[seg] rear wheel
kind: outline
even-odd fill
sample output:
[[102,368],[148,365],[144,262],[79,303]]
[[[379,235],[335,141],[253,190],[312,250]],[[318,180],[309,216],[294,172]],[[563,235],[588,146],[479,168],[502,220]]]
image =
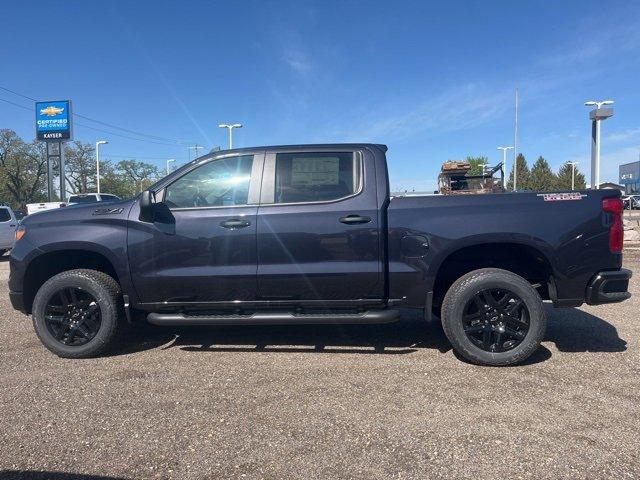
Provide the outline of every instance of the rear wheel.
[[532,286],[523,278],[511,272],[498,269],[488,268],[473,271],[461,277],[450,288],[445,297],[442,308],[442,320],[445,333],[456,351],[466,359],[477,364],[500,366],[512,365],[524,361],[538,348],[546,330],[546,318],[541,298]]
[[107,350],[116,336],[122,311],[120,287],[117,282],[107,274],[95,270],[79,269],[60,273],[44,283],[37,293],[34,300],[32,317],[36,333],[44,345],[58,356],[68,358],[84,358],[96,356]]

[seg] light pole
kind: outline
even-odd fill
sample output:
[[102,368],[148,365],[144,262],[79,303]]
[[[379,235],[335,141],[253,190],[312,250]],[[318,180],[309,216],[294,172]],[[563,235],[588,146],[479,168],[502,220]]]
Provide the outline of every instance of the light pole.
[[232,132],[234,128],[242,128],[243,124],[218,124],[219,128],[227,128],[229,132],[229,149],[233,149],[233,139]]
[[[503,169],[506,169],[506,155],[507,151],[514,148],[514,147],[510,146],[508,147],[497,147],[498,150],[502,150],[503,154]],[[507,190],[506,189],[506,180],[504,176],[503,177],[503,189]],[[514,177],[515,179],[515,175],[516,161],[514,161]]]
[[580,162],[568,162],[566,163],[572,166],[571,191],[575,190],[575,166]]
[[603,106],[615,104],[613,100],[606,100],[604,101],[589,101],[585,102],[585,106],[595,106],[596,108],[590,111],[590,118],[592,121],[592,138],[591,161],[591,188],[598,189],[600,182],[600,121],[610,117],[613,115],[613,108],[602,108]]
[[102,140],[96,142],[96,190],[99,195],[100,191],[100,174],[99,153],[99,149],[100,145],[107,144],[108,144],[108,141]]
[[169,175],[170,171],[170,163],[175,162],[175,159],[168,159],[166,162],[166,174]]

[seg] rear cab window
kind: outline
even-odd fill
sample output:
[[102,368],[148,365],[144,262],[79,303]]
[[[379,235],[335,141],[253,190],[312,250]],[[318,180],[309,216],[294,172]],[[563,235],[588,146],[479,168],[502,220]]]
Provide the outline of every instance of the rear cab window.
[[82,195],[83,196],[72,196],[70,197],[68,202],[71,203],[95,203],[98,201],[96,197],[90,195],[86,196]]
[[302,203],[334,201],[354,195],[360,190],[361,164],[358,156],[353,152],[302,152],[300,153],[277,153],[275,159],[275,172],[274,203]]
[[100,194],[101,200],[102,201],[114,201],[119,200],[119,197],[115,196],[117,195],[105,194]]

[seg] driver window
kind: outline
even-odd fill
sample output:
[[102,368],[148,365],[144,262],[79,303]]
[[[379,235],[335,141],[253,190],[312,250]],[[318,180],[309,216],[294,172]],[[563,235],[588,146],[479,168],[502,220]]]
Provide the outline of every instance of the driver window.
[[246,205],[247,203],[251,171],[253,160],[253,155],[245,155],[214,160],[191,171],[166,188],[165,203],[171,208],[190,208],[197,207]]

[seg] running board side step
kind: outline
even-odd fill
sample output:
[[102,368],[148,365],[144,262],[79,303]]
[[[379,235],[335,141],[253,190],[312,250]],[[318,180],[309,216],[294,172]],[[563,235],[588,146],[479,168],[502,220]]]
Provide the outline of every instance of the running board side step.
[[397,322],[401,316],[398,310],[374,310],[361,313],[309,314],[303,314],[267,312],[261,312],[245,315],[185,315],[180,313],[174,314],[151,313],[147,316],[147,320],[150,324],[165,326],[200,325],[293,325],[316,324],[377,324]]

